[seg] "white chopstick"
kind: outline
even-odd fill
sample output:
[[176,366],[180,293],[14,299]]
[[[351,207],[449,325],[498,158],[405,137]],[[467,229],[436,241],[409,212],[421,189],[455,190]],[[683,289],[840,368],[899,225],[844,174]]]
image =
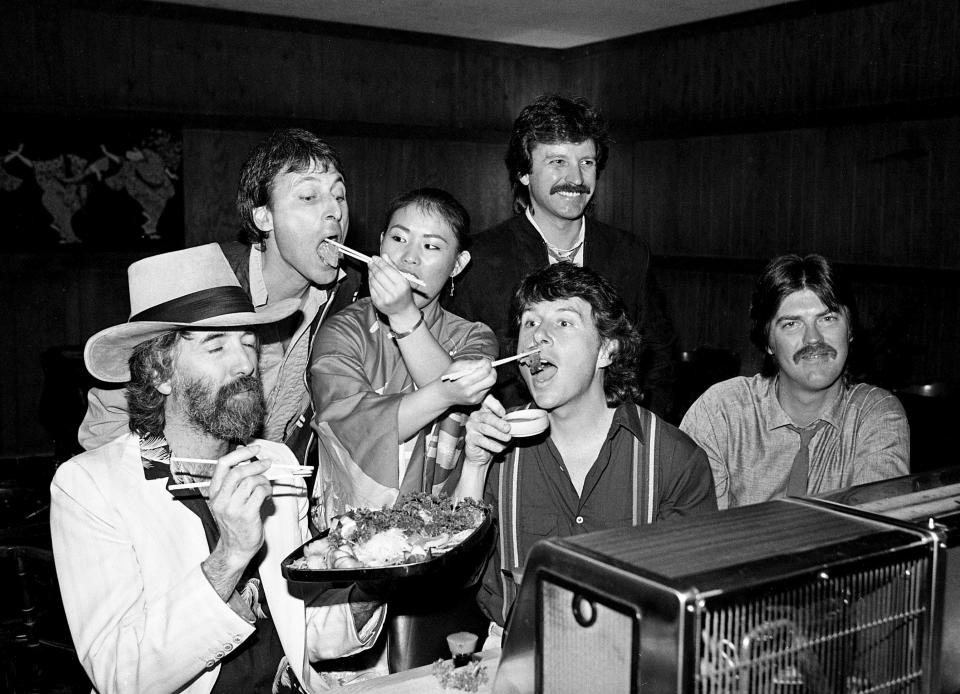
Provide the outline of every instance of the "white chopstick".
[[[494,361],[490,364],[493,368],[503,364],[530,356],[541,351],[539,347],[532,350]],[[456,380],[467,374],[472,372],[472,368],[471,370],[466,370],[458,371],[448,374],[442,375],[441,380],[446,382]]]
[[[325,243],[330,244],[344,254],[362,262],[367,263],[371,262],[371,257],[333,240],[326,240]],[[425,282],[414,276],[401,270],[401,274],[410,282],[422,287],[426,287]]]
[[[166,487],[169,490],[199,489],[209,487],[211,482],[208,480],[194,482],[173,484]],[[285,466],[284,469],[290,469],[289,474],[276,477],[270,480],[271,482],[289,476],[298,476],[302,477],[307,476],[312,473],[312,468],[305,467],[298,469],[293,466]]]
[[[205,459],[173,456],[170,458],[171,462],[194,464],[218,465],[218,460],[212,459]],[[273,464],[270,469],[281,470],[298,470],[303,468],[307,468],[312,470],[312,466],[293,465],[277,464]],[[239,464],[244,464],[250,461],[244,461]]]

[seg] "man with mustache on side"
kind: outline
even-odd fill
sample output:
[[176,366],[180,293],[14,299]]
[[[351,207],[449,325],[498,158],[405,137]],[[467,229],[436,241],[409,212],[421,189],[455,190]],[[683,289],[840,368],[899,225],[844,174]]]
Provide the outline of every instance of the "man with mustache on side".
[[903,407],[892,393],[869,384],[852,383],[846,368],[852,333],[854,305],[848,289],[825,258],[818,255],[784,255],[771,260],[757,281],[751,304],[751,340],[765,355],[761,373],[750,377],[737,377],[712,386],[690,408],[679,427],[707,452],[716,485],[718,505],[721,509],[758,503],[785,496],[818,495],[835,489],[909,474],[910,430]]
[[[598,179],[607,161],[610,141],[606,119],[584,99],[546,93],[524,108],[515,120],[505,159],[514,199],[514,217],[474,237],[471,263],[458,278],[444,304],[448,310],[468,320],[486,323],[497,335],[501,357],[517,353],[509,312],[513,292],[528,273],[561,261],[592,269],[610,280],[627,307],[628,317],[643,337],[640,374],[643,406],[664,417],[669,414],[673,404],[675,335],[663,307],[663,299],[651,272],[651,252],[645,240],[636,232],[622,230],[598,222],[591,216]],[[498,371],[499,382],[493,393],[507,407],[527,402],[517,369],[505,368]]]

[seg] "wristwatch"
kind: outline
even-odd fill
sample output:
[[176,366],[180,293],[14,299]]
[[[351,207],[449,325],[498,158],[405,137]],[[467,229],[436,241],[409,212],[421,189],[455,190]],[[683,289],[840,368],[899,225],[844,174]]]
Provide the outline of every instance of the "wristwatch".
[[408,336],[417,330],[424,321],[423,311],[420,311],[419,319],[417,321],[411,328],[405,331],[399,332],[389,329],[388,334],[393,340],[399,340]]

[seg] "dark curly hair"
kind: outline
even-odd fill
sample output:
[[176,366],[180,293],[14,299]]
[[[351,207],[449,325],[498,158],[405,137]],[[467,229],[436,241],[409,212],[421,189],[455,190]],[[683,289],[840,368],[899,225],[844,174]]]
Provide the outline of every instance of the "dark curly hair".
[[598,174],[603,171],[608,156],[610,139],[606,120],[586,99],[565,97],[557,94],[544,94],[523,109],[515,120],[509,142],[505,161],[514,196],[514,210],[518,215],[530,206],[529,188],[520,181],[520,177],[531,172],[531,154],[536,144],[580,143],[592,138],[597,150],[596,166]]
[[782,302],[790,294],[807,289],[811,290],[829,310],[841,313],[847,318],[851,336],[854,330],[855,310],[852,292],[846,282],[822,255],[810,254],[802,257],[796,254],[786,254],[770,260],[757,280],[751,301],[750,312],[751,327],[750,340],[763,354],[764,360],[761,370],[762,376],[773,377],[778,371],[776,360],[767,352],[771,325]]
[[171,378],[173,374],[174,363],[174,349],[181,336],[180,331],[172,331],[136,345],[133,349],[129,360],[130,380],[126,387],[130,430],[136,434],[162,436],[165,425],[165,416],[164,411],[166,396],[157,390],[157,385]]
[[307,171],[315,167],[322,167],[323,172],[333,170],[345,175],[339,154],[335,148],[309,131],[297,128],[277,129],[254,148],[242,168],[237,195],[237,206],[242,232],[251,244],[261,244],[269,234],[258,228],[253,217],[254,209],[267,205],[277,176],[282,173]]
[[624,303],[614,287],[606,278],[591,270],[566,262],[558,262],[531,273],[522,280],[512,299],[512,316],[515,327],[518,331],[523,311],[534,303],[579,297],[590,305],[597,330],[603,340],[616,341],[618,348],[610,353],[611,363],[604,370],[604,389],[608,406],[616,406],[627,400],[639,401],[642,390],[639,381],[640,358],[642,344],[639,332],[630,320]]

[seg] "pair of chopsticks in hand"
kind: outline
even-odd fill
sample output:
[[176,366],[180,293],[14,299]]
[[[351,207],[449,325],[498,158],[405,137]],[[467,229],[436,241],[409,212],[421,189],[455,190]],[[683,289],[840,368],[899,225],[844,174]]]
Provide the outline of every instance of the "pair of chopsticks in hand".
[[[277,464],[273,464],[263,474],[272,481],[279,478],[295,476],[300,477],[307,477],[313,473],[313,466],[305,466]],[[166,488],[170,490],[197,489],[209,487],[210,480],[173,484]],[[171,463],[185,463],[217,466],[217,460],[176,457],[171,457]],[[242,465],[246,463],[238,463]]]
[[[340,243],[332,240],[327,240],[323,242],[332,246],[345,255],[365,263],[370,263],[371,257],[366,255]],[[408,273],[401,271],[401,275],[410,282],[421,287],[426,287],[425,282],[414,276]]]
[[[491,367],[496,367],[509,362],[526,358],[535,354],[539,355],[540,348],[537,348],[508,357],[491,362]],[[441,376],[441,381],[447,382],[457,380],[462,377],[473,371],[473,369],[464,369],[466,370],[457,371]]]

